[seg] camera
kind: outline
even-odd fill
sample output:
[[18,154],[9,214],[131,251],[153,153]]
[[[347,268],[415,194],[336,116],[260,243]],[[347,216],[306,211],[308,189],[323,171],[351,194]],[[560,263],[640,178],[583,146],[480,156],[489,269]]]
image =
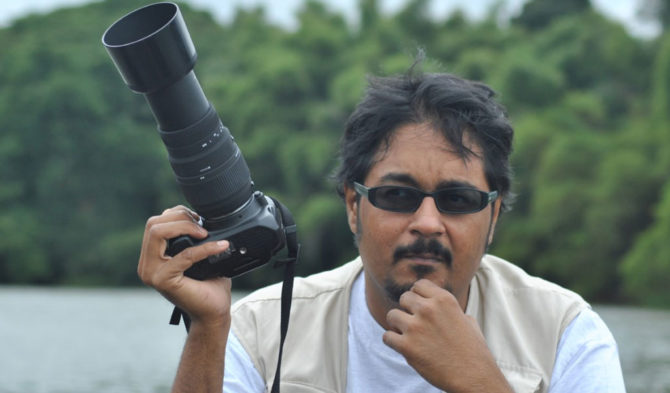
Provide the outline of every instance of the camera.
[[229,240],[232,245],[227,252],[199,261],[186,271],[184,275],[201,280],[219,276],[234,277],[267,263],[280,249],[294,247],[296,231],[290,212],[279,202],[254,189],[249,169],[239,148],[229,130],[225,127],[212,105],[207,99],[193,71],[198,57],[179,8],[175,3],[154,3],[133,11],[112,24],[103,34],[102,41],[127,86],[133,91],[144,96],[155,118],[160,136],[168,153],[169,161],[180,189],[190,205],[203,219],[202,225],[210,234],[203,240],[182,236],[169,240],[166,254],[174,256],[186,248],[210,241]]

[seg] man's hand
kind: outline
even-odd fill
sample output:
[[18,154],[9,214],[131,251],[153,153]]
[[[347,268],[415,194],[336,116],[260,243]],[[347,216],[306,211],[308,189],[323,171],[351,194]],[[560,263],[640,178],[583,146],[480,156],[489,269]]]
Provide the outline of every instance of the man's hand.
[[178,206],[164,211],[160,216],[151,217],[146,225],[138,267],[138,275],[145,284],[154,288],[170,301],[188,314],[194,323],[230,325],[231,282],[229,278],[218,278],[201,281],[184,276],[184,272],[196,262],[209,256],[223,252],[229,247],[229,242],[208,242],[198,246],[188,248],[173,257],[165,255],[168,240],[182,234],[201,239],[207,237],[207,231],[198,224],[199,218],[196,213],[183,206]]
[[401,309],[394,309],[388,312],[387,321],[392,330],[386,331],[383,337],[384,343],[404,356],[409,364],[425,379],[434,386],[451,393],[468,392],[513,392],[496,363],[474,318],[464,314],[456,299],[451,293],[428,280],[423,279],[416,282],[413,287],[402,295],[399,302]]
[[168,240],[181,235],[202,239],[207,236],[207,231],[198,224],[199,216],[184,206],[178,206],[165,211],[159,216],[151,217],[146,225],[138,267],[138,275],[146,285],[152,286],[171,302],[188,314],[191,319],[191,326],[172,390],[174,392],[222,392],[222,386],[226,344],[231,322],[230,310],[231,300],[231,280],[227,278],[216,278],[200,281],[184,276],[184,272],[195,263],[209,256],[225,251],[230,246],[227,241],[206,243],[186,249],[172,257],[165,255]]

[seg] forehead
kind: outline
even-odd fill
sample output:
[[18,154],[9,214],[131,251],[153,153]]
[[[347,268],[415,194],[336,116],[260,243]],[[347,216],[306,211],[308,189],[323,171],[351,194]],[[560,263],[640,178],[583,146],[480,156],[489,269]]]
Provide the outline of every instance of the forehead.
[[456,150],[445,138],[440,131],[428,124],[409,124],[398,128],[391,137],[386,147],[382,144],[376,154],[374,162],[366,178],[366,185],[373,186],[405,179],[401,183],[408,183],[426,190],[431,190],[451,184],[469,185],[484,190],[488,189],[486,181],[481,149],[464,133],[463,145],[474,153],[464,155]]

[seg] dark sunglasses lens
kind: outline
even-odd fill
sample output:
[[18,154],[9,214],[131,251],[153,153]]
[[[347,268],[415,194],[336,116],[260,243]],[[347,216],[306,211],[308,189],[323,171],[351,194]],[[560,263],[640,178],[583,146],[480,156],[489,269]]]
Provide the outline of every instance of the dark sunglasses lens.
[[448,189],[440,191],[436,197],[436,202],[440,210],[444,212],[462,213],[480,210],[483,204],[484,193],[477,190],[469,189]]
[[410,212],[415,211],[422,199],[423,195],[417,190],[411,188],[390,186],[383,186],[374,189],[374,192],[369,195],[372,204],[382,209],[401,212]]

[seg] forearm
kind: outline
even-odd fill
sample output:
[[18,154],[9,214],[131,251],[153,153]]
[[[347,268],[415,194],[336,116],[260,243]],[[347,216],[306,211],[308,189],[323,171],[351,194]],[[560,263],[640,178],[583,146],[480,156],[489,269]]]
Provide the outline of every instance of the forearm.
[[191,325],[189,333],[185,344],[172,392],[211,392],[222,393],[224,364],[226,345],[230,327],[230,321],[218,324],[202,324],[194,321]]

